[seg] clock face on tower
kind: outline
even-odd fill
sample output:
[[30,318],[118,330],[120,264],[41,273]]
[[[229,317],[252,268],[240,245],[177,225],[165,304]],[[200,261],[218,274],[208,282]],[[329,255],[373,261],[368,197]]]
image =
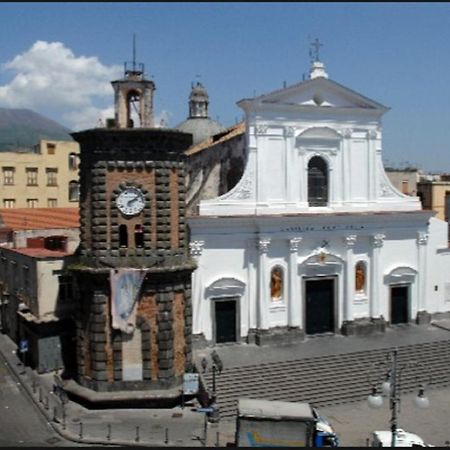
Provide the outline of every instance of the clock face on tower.
[[145,198],[143,192],[139,189],[135,187],[127,187],[118,195],[116,199],[116,203],[117,207],[121,213],[127,216],[131,216],[139,214],[143,209],[145,205]]

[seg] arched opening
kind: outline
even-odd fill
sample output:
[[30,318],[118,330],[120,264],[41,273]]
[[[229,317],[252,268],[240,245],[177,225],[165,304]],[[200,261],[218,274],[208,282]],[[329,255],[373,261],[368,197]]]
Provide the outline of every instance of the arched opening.
[[135,247],[138,248],[142,248],[144,245],[144,233],[143,226],[140,224],[136,224],[135,227],[134,233],[135,243]]
[[119,224],[119,246],[122,247],[128,247],[128,232],[127,227],[125,224],[121,224],[120,226]]
[[271,293],[271,298],[272,302],[277,302],[283,300],[283,269],[279,266],[277,266],[272,269],[271,274],[271,281],[270,285]]
[[355,291],[360,294],[365,292],[366,290],[366,266],[364,262],[360,261],[356,264],[355,269]]
[[141,125],[140,120],[140,93],[135,90],[130,90],[127,94],[127,104],[126,102],[127,110],[127,124],[128,128],[133,128],[136,122],[139,126]]
[[328,202],[328,167],[326,161],[321,157],[315,156],[311,158],[308,164],[308,200],[309,206],[326,206]]

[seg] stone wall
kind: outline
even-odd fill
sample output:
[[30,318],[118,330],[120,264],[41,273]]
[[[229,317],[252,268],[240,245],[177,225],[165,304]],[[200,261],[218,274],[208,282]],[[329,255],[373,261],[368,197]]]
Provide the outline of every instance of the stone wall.
[[76,271],[77,285],[83,287],[78,294],[83,303],[77,319],[77,344],[78,380],[81,385],[97,391],[136,390],[169,388],[180,384],[183,373],[189,370],[192,359],[192,322],[191,289],[190,270],[181,270],[168,273],[149,273],[144,281],[137,304],[136,317],[136,327],[140,329],[141,335],[142,363],[142,380],[130,381],[122,381],[122,332],[111,328],[111,314],[109,280],[107,273]]

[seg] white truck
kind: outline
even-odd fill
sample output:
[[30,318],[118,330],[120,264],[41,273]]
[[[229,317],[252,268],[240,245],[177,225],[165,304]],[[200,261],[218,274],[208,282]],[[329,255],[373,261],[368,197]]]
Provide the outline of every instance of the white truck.
[[323,417],[308,403],[287,402],[256,399],[238,399],[238,406],[235,445],[239,447],[336,447],[340,444],[330,423]]
[[[427,444],[417,435],[406,431],[400,428],[397,428],[395,443],[395,447],[433,447],[433,445]],[[392,431],[374,431],[372,434],[372,447],[391,447],[392,441]]]

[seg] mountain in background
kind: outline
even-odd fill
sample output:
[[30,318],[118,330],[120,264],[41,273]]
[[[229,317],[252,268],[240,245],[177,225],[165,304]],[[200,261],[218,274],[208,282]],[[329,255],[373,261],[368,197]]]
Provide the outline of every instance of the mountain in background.
[[73,141],[73,139],[70,135],[71,130],[68,129],[56,122],[28,109],[20,109],[0,108],[0,152],[11,151],[30,151],[41,139]]

